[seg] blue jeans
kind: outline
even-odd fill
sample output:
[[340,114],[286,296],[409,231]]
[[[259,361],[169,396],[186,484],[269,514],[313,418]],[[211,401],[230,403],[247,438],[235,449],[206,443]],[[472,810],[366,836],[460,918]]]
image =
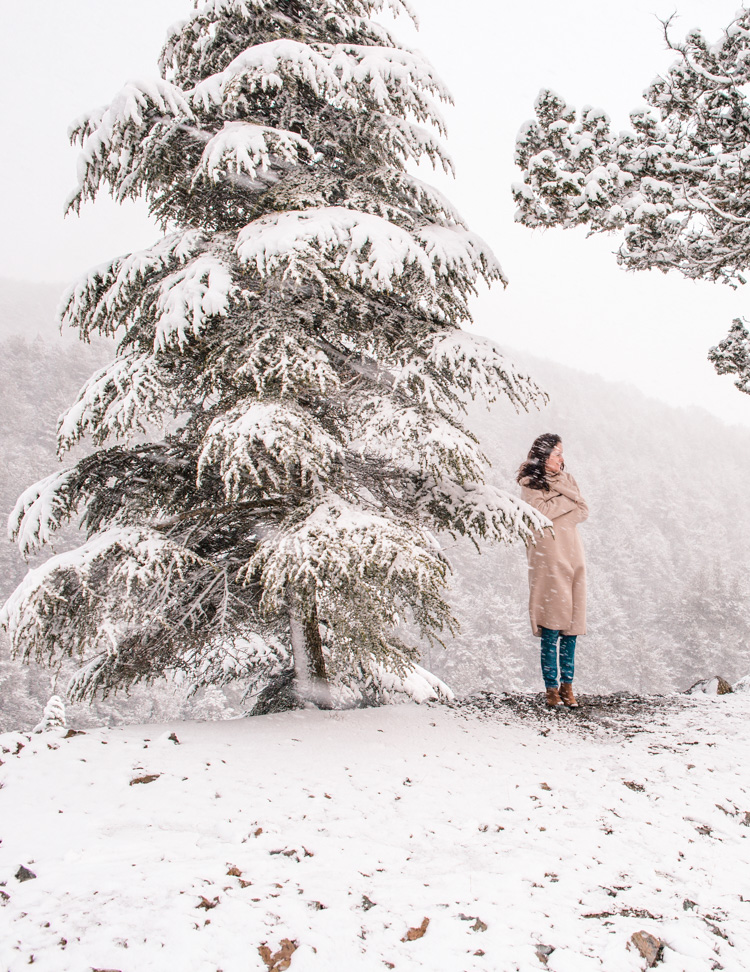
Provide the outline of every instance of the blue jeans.
[[560,631],[548,629],[541,627],[541,665],[545,688],[558,687],[558,637],[559,639],[559,652],[560,682],[571,683],[574,677],[574,665],[576,636],[570,636],[560,635]]

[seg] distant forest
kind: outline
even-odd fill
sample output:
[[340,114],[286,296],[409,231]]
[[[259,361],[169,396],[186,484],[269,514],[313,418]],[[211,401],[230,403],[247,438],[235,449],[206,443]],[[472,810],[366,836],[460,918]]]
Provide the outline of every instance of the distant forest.
[[[750,519],[747,515],[747,486],[750,481],[750,430],[727,426],[703,411],[667,407],[631,388],[525,356],[521,362],[551,396],[544,411],[518,415],[503,402],[488,411],[472,406],[468,420],[492,463],[495,482],[515,491],[514,473],[536,434],[551,430],[563,436],[567,465],[578,481],[591,509],[591,517],[580,529],[587,554],[589,591],[589,634],[579,642],[576,684],[581,693],[624,691],[663,693],[684,689],[701,677],[719,674],[733,682],[750,671]],[[111,345],[87,345],[55,335],[52,325],[56,288],[24,292],[20,285],[0,285],[0,515],[4,523],[21,490],[56,469],[55,423],[91,372],[112,355]],[[527,610],[526,560],[523,547],[484,547],[479,556],[470,542],[442,537],[453,567],[452,601],[462,629],[442,647],[426,647],[423,664],[461,694],[479,691],[539,691],[538,642],[530,634]],[[178,718],[220,718],[242,713],[241,692],[210,690],[191,700],[182,686],[167,682],[69,710],[71,724],[83,725]],[[9,659],[4,639],[0,656],[0,730],[32,726],[53,690],[64,694],[66,672],[57,679],[46,668],[24,668]],[[1,544],[0,595],[5,599],[28,569],[12,544]]]
[[[750,477],[750,429],[726,425],[703,410],[668,407],[630,387],[525,356],[521,361],[550,395],[550,404],[541,412],[518,416],[503,403],[489,412],[473,407],[469,420],[491,462],[498,481],[513,488],[516,470],[536,435],[548,430],[563,437],[567,468],[575,476],[590,507],[590,519],[579,528],[586,549],[588,581],[588,635],[578,642],[576,683],[581,692],[634,691],[644,693],[682,691],[699,679],[717,673],[732,682],[750,672],[750,518],[747,514]],[[458,541],[451,552],[454,565],[454,602],[463,630],[446,652],[434,651],[426,663],[458,692],[539,690],[537,640],[531,637],[527,611],[526,557],[522,548],[486,548],[478,558],[471,545]]]

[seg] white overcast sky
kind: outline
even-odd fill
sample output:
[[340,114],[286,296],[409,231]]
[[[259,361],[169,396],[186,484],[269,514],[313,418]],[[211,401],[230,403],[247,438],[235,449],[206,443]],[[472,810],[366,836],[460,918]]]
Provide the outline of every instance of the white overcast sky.
[[[653,273],[628,274],[614,263],[615,238],[587,238],[579,232],[531,232],[514,224],[510,184],[519,177],[512,161],[515,132],[532,111],[540,87],[552,87],[574,105],[591,104],[606,108],[617,128],[624,127],[646,84],[675,59],[665,48],[658,19],[676,12],[673,30],[678,37],[696,25],[714,39],[739,7],[738,0],[540,0],[531,3],[485,0],[412,0],[421,17],[418,34],[403,17],[394,26],[397,37],[425,52],[454,94],[455,107],[446,109],[449,131],[448,147],[457,165],[456,181],[429,175],[453,200],[475,230],[491,244],[510,279],[510,287],[482,294],[475,306],[475,329],[505,345],[617,380],[624,380],[672,404],[702,406],[728,421],[750,426],[750,397],[735,390],[730,379],[715,376],[705,351],[724,336],[733,318],[750,312],[750,292]],[[81,217],[62,218],[63,203],[75,184],[75,152],[67,146],[66,127],[76,115],[107,102],[126,79],[157,74],[156,60],[168,25],[190,13],[191,0],[39,0],[25,5],[2,0],[3,30],[0,39],[0,130],[4,144],[0,159],[0,277],[65,284],[94,264],[152,242],[157,234],[141,205],[114,206],[106,197],[85,208]]]

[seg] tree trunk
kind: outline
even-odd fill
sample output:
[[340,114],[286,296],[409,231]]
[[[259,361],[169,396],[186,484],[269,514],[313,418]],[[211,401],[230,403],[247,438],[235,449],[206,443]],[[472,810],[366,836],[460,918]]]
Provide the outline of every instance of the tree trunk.
[[305,701],[311,701],[322,708],[328,708],[330,704],[326,668],[319,628],[317,609],[314,598],[295,605],[289,612],[290,628],[295,667],[295,686],[298,697]]
[[307,605],[307,609],[304,614],[303,624],[305,644],[310,670],[314,679],[327,682],[327,675],[320,634],[317,607],[314,600]]

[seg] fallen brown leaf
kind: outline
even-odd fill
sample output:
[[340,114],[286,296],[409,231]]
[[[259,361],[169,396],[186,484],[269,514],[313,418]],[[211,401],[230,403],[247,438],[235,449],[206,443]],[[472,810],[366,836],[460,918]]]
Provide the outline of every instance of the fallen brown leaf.
[[146,775],[132,779],[129,784],[131,786],[135,784],[146,784],[154,781],[158,779],[161,774],[153,774],[149,775]]
[[288,939],[282,939],[278,951],[272,954],[270,949],[265,943],[258,947],[258,951],[269,972],[284,972],[290,968],[293,954],[298,949],[298,944]]
[[420,926],[409,928],[406,934],[402,941],[414,941],[424,937],[430,922],[429,918],[425,916]]
[[210,900],[205,897],[201,895],[201,900],[198,905],[195,906],[198,908],[204,908],[205,910],[209,910],[215,908],[219,903],[219,898],[215,897],[214,899]]

